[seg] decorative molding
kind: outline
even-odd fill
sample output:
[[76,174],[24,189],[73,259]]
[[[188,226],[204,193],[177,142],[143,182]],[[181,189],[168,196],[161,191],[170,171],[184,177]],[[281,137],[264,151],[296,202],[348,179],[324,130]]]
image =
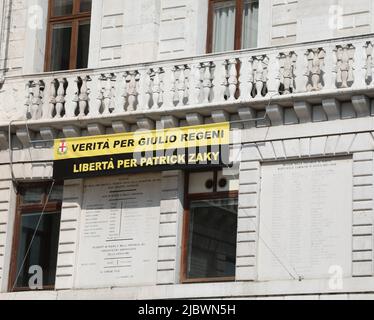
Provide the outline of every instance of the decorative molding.
[[352,103],[358,117],[363,117],[370,116],[371,101],[370,100],[367,96],[359,95],[361,96],[354,96],[350,99],[352,99]]
[[53,128],[47,127],[45,127],[40,129],[40,134],[43,140],[53,141],[57,136],[57,131]]
[[179,126],[179,119],[173,116],[162,116],[161,119],[161,124],[162,128],[166,128],[164,129],[171,128],[175,128]]
[[191,126],[200,125],[204,123],[204,119],[203,116],[197,113],[190,113],[186,114],[186,119],[187,123]]
[[211,116],[214,123],[219,123],[229,121],[230,117],[228,113],[229,112],[227,112],[223,110],[215,110],[217,111],[212,111]]
[[112,124],[113,131],[116,133],[120,133],[129,132],[131,128],[129,127],[131,126],[123,121],[113,121]]
[[303,101],[295,101],[294,105],[294,109],[297,116],[301,124],[302,123],[312,122],[313,118],[312,110],[312,106],[307,102]]
[[103,135],[106,133],[105,127],[101,124],[96,123],[92,123],[87,125],[87,130],[90,136],[94,136]]
[[81,129],[75,126],[71,125],[67,126],[64,126],[62,130],[65,137],[68,138],[78,137],[81,136]]
[[34,136],[34,134],[30,132],[25,128],[23,129],[17,129],[16,131],[16,135],[18,139],[21,143],[24,148],[27,148],[31,146],[30,137],[32,140],[32,136]]
[[322,101],[322,105],[325,112],[328,118],[328,120],[335,120],[340,118],[341,114],[341,102],[336,99],[327,99]]
[[283,124],[284,122],[284,111],[282,107],[278,105],[271,105],[266,108],[266,112],[273,126],[278,126]]
[[139,130],[154,130],[155,128],[155,122],[152,120],[148,118],[141,118],[137,120],[137,123]]

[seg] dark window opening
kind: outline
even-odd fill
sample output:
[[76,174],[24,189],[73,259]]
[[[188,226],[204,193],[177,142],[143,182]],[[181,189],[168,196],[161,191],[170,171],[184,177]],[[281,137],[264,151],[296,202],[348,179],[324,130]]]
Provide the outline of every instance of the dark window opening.
[[[181,279],[183,283],[200,282],[210,282],[235,281],[236,263],[237,233],[238,191],[217,191],[221,188],[227,187],[228,183],[227,179],[223,177],[220,170],[186,174],[185,197],[185,207],[182,261]],[[197,190],[205,190],[204,193],[196,193]]]
[[237,214],[237,199],[218,199],[216,200],[201,200],[190,202],[189,241],[187,267],[187,278],[191,279],[208,278],[235,277],[236,246]]
[[15,224],[14,229],[12,258],[10,270],[9,285],[9,291],[25,291],[30,290],[29,286],[29,282],[34,273],[29,273],[31,267],[36,267],[43,272],[42,283],[43,289],[49,290],[54,288],[56,273],[61,211],[62,195],[63,184],[55,184],[51,192],[52,183],[39,183],[20,186],[18,191]]
[[[24,288],[28,287],[30,277],[29,270],[30,266],[40,266],[43,271],[43,286],[53,286],[55,281],[57,257],[58,239],[60,220],[60,212],[55,213],[48,213],[41,216],[41,213],[26,214],[21,216],[21,222],[19,239],[19,245],[17,257],[17,275],[19,275],[16,285],[17,288]],[[30,247],[28,254],[26,255],[29,245]],[[38,225],[39,219],[40,220],[39,227]],[[35,235],[33,240],[34,233]]]
[[49,0],[48,36],[47,39],[46,60],[45,67],[46,71],[55,71],[75,69],[87,68],[88,64],[90,32],[90,20],[91,16],[92,0]]

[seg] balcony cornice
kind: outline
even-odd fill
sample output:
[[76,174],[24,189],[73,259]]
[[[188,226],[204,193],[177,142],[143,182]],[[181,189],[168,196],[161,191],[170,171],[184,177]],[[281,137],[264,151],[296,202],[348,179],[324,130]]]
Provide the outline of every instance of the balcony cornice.
[[[323,101],[330,99],[337,99],[343,102],[347,102],[351,101],[352,97],[364,96],[374,100],[374,84],[361,89],[352,89],[350,88],[338,90],[327,90],[323,92],[314,92],[290,94],[286,96],[265,97],[252,101],[245,100],[227,101],[219,103],[212,103],[208,105],[200,104],[189,106],[184,106],[179,108],[171,107],[160,110],[155,110],[151,112],[135,111],[125,112],[117,114],[110,114],[103,116],[78,116],[73,118],[69,118],[28,120],[24,119],[17,120],[12,123],[12,127],[23,127],[27,124],[30,129],[37,131],[44,127],[49,126],[61,130],[64,126],[73,125],[86,129],[88,124],[99,123],[110,128],[113,122],[118,121],[124,121],[131,125],[136,125],[138,119],[147,118],[153,121],[158,121],[164,116],[173,116],[180,120],[186,120],[186,115],[193,113],[197,113],[205,117],[210,117],[213,111],[222,110],[226,111],[232,116],[238,115],[239,109],[245,107],[253,109],[257,112],[266,111],[266,107],[270,105],[277,105],[283,108],[294,108],[297,102],[301,102],[313,105],[322,105]],[[8,130],[9,125],[9,121],[0,121],[0,130]]]

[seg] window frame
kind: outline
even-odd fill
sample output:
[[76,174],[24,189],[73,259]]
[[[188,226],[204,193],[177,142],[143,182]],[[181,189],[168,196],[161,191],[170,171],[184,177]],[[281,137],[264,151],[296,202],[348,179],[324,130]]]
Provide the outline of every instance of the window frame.
[[189,194],[189,180],[191,172],[185,172],[185,183],[184,188],[185,192],[184,199],[183,225],[182,238],[181,263],[180,274],[180,281],[182,284],[197,283],[232,282],[236,280],[236,276],[226,277],[198,278],[187,278],[188,254],[189,242],[190,220],[190,205],[192,201],[205,200],[228,199],[238,199],[239,194],[239,190],[232,191],[217,192],[218,174],[219,169],[213,170],[214,176],[214,187],[212,192],[205,193]]
[[[234,42],[234,50],[242,50],[242,32],[243,16],[244,0],[234,0],[236,4],[235,22],[235,26],[234,31],[235,29]],[[208,21],[207,36],[207,40],[206,49],[207,53],[213,53],[213,49],[214,15],[214,4],[227,1],[229,0],[209,0],[208,9]]]
[[[48,14],[47,31],[47,35],[45,55],[45,61],[44,68],[45,72],[51,72],[52,43],[53,29],[53,25],[63,23],[72,23],[71,40],[70,49],[69,66],[69,70],[73,70],[77,68],[78,46],[79,24],[83,21],[90,21],[91,25],[92,7],[91,11],[85,12],[80,12],[80,6],[81,0],[73,0],[73,10],[72,14],[59,16],[53,16],[53,4],[54,0],[48,0]],[[58,71],[64,71],[63,69]]]
[[[10,292],[24,292],[31,291],[31,289],[27,287],[15,287],[15,281],[17,277],[17,255],[18,255],[22,216],[25,215],[44,211],[44,213],[57,214],[58,211],[61,215],[62,201],[55,201],[46,203],[49,191],[53,182],[49,181],[47,182],[43,182],[25,183],[20,185],[17,191],[16,207],[13,231],[12,243],[11,258],[9,273],[8,290]],[[20,191],[23,189],[34,188],[38,188],[43,187],[43,194],[41,198],[43,200],[38,204],[23,204],[23,197]],[[43,287],[42,291],[51,290],[55,290],[55,285],[47,285]],[[62,182],[56,183],[53,186],[63,186]]]

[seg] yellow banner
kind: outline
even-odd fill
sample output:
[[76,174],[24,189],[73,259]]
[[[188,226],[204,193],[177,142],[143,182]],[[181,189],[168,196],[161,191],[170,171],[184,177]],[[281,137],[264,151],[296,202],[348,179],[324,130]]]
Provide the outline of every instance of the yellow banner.
[[160,130],[132,132],[101,136],[82,137],[65,139],[56,139],[54,143],[54,161],[80,158],[131,153],[148,151],[165,150],[191,148],[202,146],[212,146],[229,144],[230,140],[230,127],[229,123],[220,123],[218,124],[212,124],[195,126]]

